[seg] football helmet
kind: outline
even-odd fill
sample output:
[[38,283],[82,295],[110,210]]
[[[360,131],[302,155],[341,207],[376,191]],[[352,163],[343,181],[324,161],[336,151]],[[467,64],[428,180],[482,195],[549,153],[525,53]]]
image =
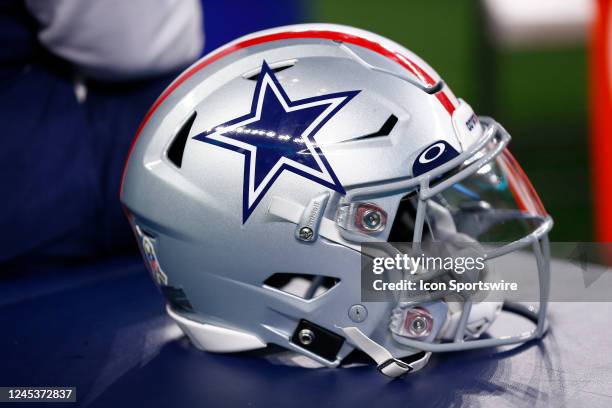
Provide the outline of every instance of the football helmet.
[[[120,197],[153,277],[167,301],[167,312],[198,348],[214,352],[236,352],[276,345],[295,352],[295,363],[336,367],[349,361],[357,354],[370,356],[383,374],[394,377],[423,367],[432,353],[521,343],[544,335],[549,285],[549,253],[547,235],[553,224],[526,176],[506,147],[511,136],[491,118],[478,117],[464,100],[456,98],[437,73],[418,56],[389,39],[356,28],[326,24],[284,26],[248,35],[217,49],[191,66],[168,87],[150,109],[137,132],[124,171]],[[365,243],[377,243],[392,256],[398,249],[391,242],[448,242],[504,242],[486,252],[487,262],[523,248],[531,248],[537,260],[540,301],[537,309],[520,304],[464,299],[444,295],[424,300],[407,297],[391,301],[362,301],[360,272]],[[503,309],[523,315],[535,322],[533,331],[504,337],[481,337]],[[498,227],[516,223],[500,237]]]

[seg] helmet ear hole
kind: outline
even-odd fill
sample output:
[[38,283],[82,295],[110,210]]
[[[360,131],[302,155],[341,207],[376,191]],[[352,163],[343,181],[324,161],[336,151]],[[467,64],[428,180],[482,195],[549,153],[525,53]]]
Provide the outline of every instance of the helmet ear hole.
[[282,292],[299,297],[305,300],[314,299],[324,294],[340,282],[340,279],[332,277],[320,275],[297,274],[289,273],[275,273],[265,280],[263,284],[266,287],[273,288]]

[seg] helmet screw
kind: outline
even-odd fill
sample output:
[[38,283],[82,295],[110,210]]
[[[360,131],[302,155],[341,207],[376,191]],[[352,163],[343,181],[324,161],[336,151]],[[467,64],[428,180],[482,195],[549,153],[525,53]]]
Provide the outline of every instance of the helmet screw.
[[310,240],[313,236],[313,230],[309,227],[302,227],[299,231],[299,238],[303,240]]
[[363,305],[359,304],[355,304],[349,308],[348,314],[350,319],[354,322],[359,323],[363,322],[367,317],[368,313],[367,309]]
[[427,323],[425,318],[422,316],[417,316],[412,322],[411,326],[413,331],[418,334],[422,333],[427,327]]
[[358,229],[367,234],[373,234],[384,230],[387,219],[387,214],[383,209],[372,203],[362,203],[357,205],[354,215],[354,224]]
[[382,216],[380,212],[376,210],[367,210],[363,216],[362,225],[363,223],[364,228],[368,230],[373,231],[377,230],[381,225],[382,220]]
[[314,341],[315,337],[314,333],[309,329],[302,329],[298,334],[298,338],[300,342],[304,345],[309,345]]
[[407,332],[406,335],[409,337],[425,337],[429,335],[433,328],[433,318],[427,310],[417,307],[416,307],[406,311],[404,327]]

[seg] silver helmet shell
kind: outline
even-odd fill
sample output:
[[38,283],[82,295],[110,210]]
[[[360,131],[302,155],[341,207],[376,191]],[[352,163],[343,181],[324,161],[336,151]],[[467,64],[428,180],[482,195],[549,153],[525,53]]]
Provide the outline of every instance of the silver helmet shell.
[[[442,300],[418,305],[429,313],[427,336],[405,341],[393,328],[394,319],[415,304],[361,301],[360,242],[387,242],[391,228],[378,229],[374,234],[345,225],[340,211],[365,200],[383,212],[369,219],[377,229],[383,216],[385,225],[392,226],[406,191],[422,189],[424,177],[482,150],[488,129],[506,132],[494,122],[483,125],[464,101],[456,98],[434,70],[411,51],[385,38],[360,29],[328,24],[308,24],[276,28],[245,36],[205,56],[174,81],[155,103],[138,131],[127,161],[120,195],[155,280],[169,300],[168,312],[200,349],[222,352],[250,350],[276,344],[306,356],[326,366],[337,366],[355,347],[373,355],[367,339],[399,359],[422,352],[467,348],[463,339],[476,338],[496,319],[501,303],[472,304],[467,312]],[[321,296],[300,297],[269,283],[272,276],[279,274],[332,279],[333,283]],[[330,350],[308,347],[306,323],[314,326],[316,333],[337,341]],[[552,224],[548,223],[529,242],[539,242]],[[368,312],[356,318],[355,310]]]

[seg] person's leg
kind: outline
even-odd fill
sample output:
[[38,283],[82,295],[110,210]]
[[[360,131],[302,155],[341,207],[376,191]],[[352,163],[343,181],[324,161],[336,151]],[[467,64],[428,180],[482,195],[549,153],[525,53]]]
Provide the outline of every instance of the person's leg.
[[2,245],[0,245],[0,262],[22,259],[25,263],[33,257],[54,258],[59,257],[86,256],[95,253],[95,244],[89,228],[82,228],[96,219],[95,212],[96,204],[102,197],[96,183],[91,150],[87,142],[90,135],[83,107],[77,103],[71,81],[36,65],[28,65],[19,74],[3,80],[0,86],[0,128],[2,132],[2,147],[0,151],[0,183],[2,190],[0,225]]
[[93,84],[89,86],[86,100],[80,104],[76,99],[73,82],[40,66],[33,65],[0,86],[0,128],[3,134],[2,148],[0,152],[0,184],[3,188],[0,227],[2,231],[0,250],[0,265],[4,264],[3,269],[28,270],[34,265],[70,262],[136,250],[131,232],[119,201],[120,178],[127,153],[137,127],[152,103],[176,74],[157,79],[124,85]]
[[102,194],[98,210],[99,218],[96,241],[106,253],[118,254],[136,249],[134,238],[119,200],[119,191],[122,173],[129,149],[137,129],[149,108],[170,82],[179,72],[152,80],[123,85],[93,84],[89,86],[87,105],[88,124],[92,135],[91,144],[93,150],[99,152],[95,157],[95,167],[98,174],[98,186]]

